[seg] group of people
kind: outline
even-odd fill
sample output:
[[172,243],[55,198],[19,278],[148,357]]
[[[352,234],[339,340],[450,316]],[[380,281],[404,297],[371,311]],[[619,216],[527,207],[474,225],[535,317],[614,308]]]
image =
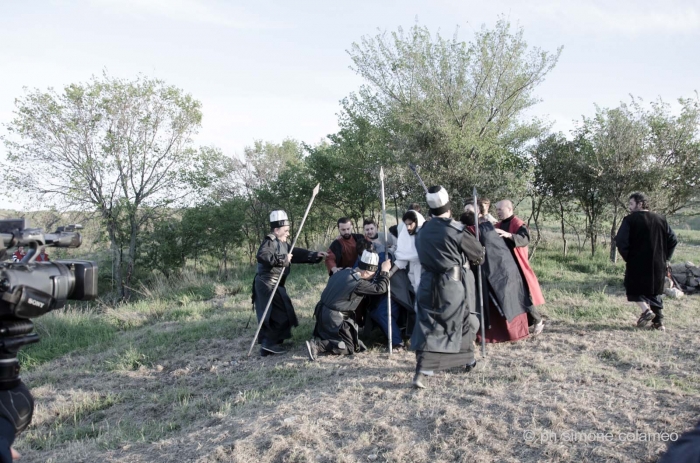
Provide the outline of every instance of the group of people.
[[[27,254],[24,249],[24,246],[18,246],[17,250],[12,254],[12,262],[17,263],[21,262]],[[50,260],[48,253],[46,253],[44,248],[42,247],[40,251],[36,257],[35,262],[49,262]]]
[[[545,323],[537,308],[545,302],[538,280],[528,261],[529,230],[523,220],[514,215],[514,205],[509,199],[496,203],[497,220],[489,212],[490,202],[484,198],[466,205],[459,221],[453,219],[449,193],[439,185],[427,190],[428,217],[423,217],[419,204],[411,204],[391,235],[382,236],[373,220],[365,219],[362,234],[354,233],[351,219],[341,217],[337,222],[339,235],[324,253],[295,248],[289,253],[289,222],[285,211],[273,211],[270,217],[271,233],[264,238],[257,255],[258,271],[254,281],[254,301],[259,324],[275,284],[280,281],[262,325],[258,342],[262,356],[285,353],[284,342],[298,323],[291,301],[284,287],[292,263],[317,263],[325,259],[329,280],[313,313],[316,320],[312,339],[305,342],[308,356],[313,362],[320,354],[349,355],[367,350],[361,339],[361,326],[372,322],[379,327],[395,349],[403,349],[410,338],[410,349],[416,352],[416,369],[412,385],[424,389],[428,377],[440,370],[455,368],[471,371],[475,365],[475,341],[480,341],[479,327],[484,324],[484,342],[514,341],[541,334]],[[667,261],[673,253],[677,240],[664,218],[649,211],[646,196],[636,193],[629,198],[630,214],[623,221],[616,239],[620,252],[627,264],[625,279],[628,299],[638,304],[643,311],[636,324],[643,328],[650,320],[655,329],[664,330],[661,297]],[[478,309],[478,299],[483,303],[483,316]],[[391,304],[391,318],[386,307]]]

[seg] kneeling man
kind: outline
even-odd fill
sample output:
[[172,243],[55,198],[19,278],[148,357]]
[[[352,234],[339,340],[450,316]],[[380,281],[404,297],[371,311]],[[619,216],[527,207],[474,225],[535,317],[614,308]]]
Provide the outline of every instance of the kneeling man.
[[366,349],[358,337],[358,326],[355,320],[355,311],[362,300],[365,296],[386,294],[390,276],[396,269],[389,260],[382,261],[380,274],[376,282],[372,281],[378,268],[379,257],[376,253],[364,250],[357,269],[343,269],[336,272],[329,280],[315,309],[316,322],[313,339],[306,342],[309,360],[316,360],[318,353],[323,352],[338,355],[351,355]]

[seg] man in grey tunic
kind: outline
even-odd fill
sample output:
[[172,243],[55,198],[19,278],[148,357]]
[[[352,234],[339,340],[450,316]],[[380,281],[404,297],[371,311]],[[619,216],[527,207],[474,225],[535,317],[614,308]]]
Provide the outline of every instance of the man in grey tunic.
[[416,371],[413,381],[414,387],[425,388],[426,377],[436,371],[460,366],[469,371],[475,366],[474,343],[479,323],[474,313],[476,309],[475,296],[475,282],[472,272],[464,265],[481,263],[484,257],[484,249],[474,236],[464,230],[464,225],[451,219],[449,196],[442,186],[433,186],[428,191],[426,198],[433,218],[425,223],[416,236],[415,242],[419,260],[423,270],[417,296],[416,324],[411,339],[411,349],[416,351]]
[[386,295],[390,278],[397,269],[388,259],[382,262],[379,278],[374,278],[379,266],[379,257],[376,253],[365,250],[362,254],[357,268],[339,270],[329,280],[315,309],[316,323],[314,331],[314,339],[306,342],[308,356],[313,362],[321,352],[337,355],[349,355],[366,350],[365,346],[358,338],[359,329],[355,319],[355,311],[365,296]]
[[253,300],[258,321],[262,319],[263,313],[277,280],[281,278],[280,282],[259,334],[260,352],[262,356],[286,353],[282,346],[283,340],[291,338],[291,328],[299,325],[291,300],[286,291],[285,284],[292,263],[318,263],[328,254],[324,252],[314,252],[299,248],[295,248],[289,253],[291,245],[288,241],[290,224],[286,212],[278,209],[270,214],[270,223],[271,233],[265,236],[257,253],[258,266],[253,286]]

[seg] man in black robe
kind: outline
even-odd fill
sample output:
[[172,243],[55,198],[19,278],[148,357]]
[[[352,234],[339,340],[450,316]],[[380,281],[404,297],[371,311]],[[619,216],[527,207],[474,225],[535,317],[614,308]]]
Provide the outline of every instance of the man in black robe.
[[264,238],[257,253],[257,273],[254,280],[253,291],[253,299],[259,324],[277,279],[281,279],[259,334],[258,341],[261,345],[261,356],[280,354],[287,352],[281,346],[284,340],[291,338],[291,328],[298,326],[298,321],[291,301],[285,289],[285,281],[290,272],[290,263],[319,263],[327,254],[323,252],[314,252],[296,247],[289,253],[291,245],[288,241],[290,223],[285,211],[278,210],[272,212],[270,216],[270,223],[271,233]]
[[440,186],[432,186],[426,197],[433,218],[425,223],[416,236],[415,243],[423,274],[418,289],[416,311],[416,323],[411,339],[411,349],[416,351],[416,373],[413,380],[414,387],[425,388],[425,379],[435,371],[460,366],[469,371],[475,366],[474,343],[479,323],[474,313],[476,308],[474,275],[464,267],[469,262],[480,263],[484,255],[484,249],[473,235],[464,231],[463,224],[452,220],[448,193]]
[[505,199],[496,203],[496,210],[500,221],[494,225],[497,233],[501,236],[511,252],[520,271],[526,293],[530,300],[528,316],[531,332],[535,336],[540,335],[544,328],[544,322],[540,313],[536,307],[545,303],[543,295],[537,278],[529,262],[528,247],[531,238],[525,222],[514,214],[514,206],[510,200]]
[[649,201],[645,194],[633,193],[629,198],[629,206],[630,214],[624,218],[616,235],[616,244],[620,254],[626,263],[624,282],[628,301],[636,302],[642,311],[637,323],[637,327],[644,327],[652,320],[652,327],[661,331],[666,331],[663,322],[663,302],[661,298],[664,288],[664,280],[666,275],[667,263],[671,258],[677,244],[677,237],[663,216],[649,211]]
[[376,253],[369,251],[364,251],[356,269],[341,269],[330,278],[315,309],[316,323],[314,331],[314,338],[306,342],[309,359],[313,361],[317,359],[319,352],[323,352],[338,355],[349,355],[366,350],[365,345],[358,339],[359,329],[355,319],[355,311],[365,296],[385,295],[387,291],[390,277],[396,269],[388,259],[382,262],[379,278],[374,279],[378,267],[379,257]]
[[[483,304],[485,308],[482,322],[485,326],[486,342],[495,342],[514,341],[528,337],[528,326],[527,313],[529,309],[529,297],[526,293],[520,272],[509,248],[484,213],[479,213],[479,239],[485,250],[485,259],[483,265],[471,267],[476,277],[478,271],[482,271]],[[472,203],[465,205],[465,210],[460,219],[470,233],[475,234],[475,209]],[[484,210],[479,206],[480,211]]]

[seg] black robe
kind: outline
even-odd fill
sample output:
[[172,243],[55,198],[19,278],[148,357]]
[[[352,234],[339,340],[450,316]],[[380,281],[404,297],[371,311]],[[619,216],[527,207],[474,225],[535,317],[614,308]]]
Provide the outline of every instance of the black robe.
[[474,328],[475,318],[471,313],[475,311],[475,286],[473,273],[464,268],[466,261],[479,261],[483,259],[484,249],[472,234],[465,232],[462,224],[448,218],[434,217],[423,225],[416,236],[416,248],[422,268],[422,275],[417,296],[416,322],[411,339],[411,349],[417,351],[452,354],[468,350],[473,358],[473,349],[472,342],[476,335]]
[[677,239],[675,234],[668,224],[665,218],[658,214],[647,211],[636,211],[625,217],[622,222],[616,237],[616,244],[620,254],[626,263],[624,282],[628,299],[635,300],[639,296],[655,296],[663,294],[667,263],[671,258],[677,244]]
[[[517,316],[528,312],[529,306],[529,297],[526,293],[520,271],[506,242],[495,230],[493,224],[487,222],[479,224],[480,241],[485,248],[485,262],[480,266],[483,275],[482,282],[484,289],[483,293],[488,296],[483,299],[484,304],[488,304],[490,300],[501,315],[510,322]],[[474,266],[472,270],[476,272],[479,267]]]
[[[290,328],[298,326],[298,321],[291,301],[285,289],[285,281],[290,272],[290,264],[288,258],[290,243],[279,241],[273,233],[263,239],[257,254],[258,267],[253,286],[253,297],[258,323],[262,320],[263,313],[278,278],[282,278],[280,282],[259,334],[258,342],[265,346],[272,346],[292,337]],[[316,263],[322,260],[318,253],[295,247],[292,252],[293,257],[291,263]]]

